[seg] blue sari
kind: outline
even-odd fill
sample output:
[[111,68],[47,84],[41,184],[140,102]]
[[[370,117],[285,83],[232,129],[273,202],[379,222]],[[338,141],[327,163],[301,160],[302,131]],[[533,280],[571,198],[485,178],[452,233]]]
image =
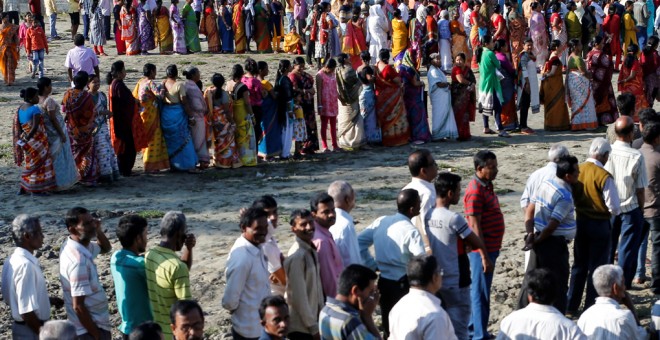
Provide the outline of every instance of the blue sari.
[[188,126],[188,120],[182,105],[177,103],[177,104],[162,105],[161,116],[161,127],[168,151],[169,159],[171,167],[176,170],[189,170],[194,169],[198,161],[196,152],[193,145],[191,132]]
[[409,124],[411,128],[412,142],[427,142],[431,141],[431,134],[428,119],[428,115],[423,94],[424,88],[413,86],[412,81],[415,79],[420,80],[418,74],[414,68],[406,65],[406,61],[412,62],[407,51],[402,64],[398,65],[398,70],[404,85],[404,103],[407,113]]
[[[231,29],[231,24],[233,19],[232,14],[229,9],[225,6],[223,6],[222,11],[217,20],[221,41],[221,47],[222,51],[229,52],[234,52],[234,33]],[[229,24],[229,26],[225,26],[225,22]]]
[[373,84],[366,85],[363,83],[361,92],[359,98],[359,102],[360,110],[363,120],[367,142],[374,144],[382,142],[382,137],[375,110],[376,100],[374,86]]
[[261,107],[262,109],[262,115],[261,128],[263,133],[258,145],[258,155],[262,157],[271,157],[278,156],[282,150],[282,128],[278,122],[277,103],[269,94],[263,100]]

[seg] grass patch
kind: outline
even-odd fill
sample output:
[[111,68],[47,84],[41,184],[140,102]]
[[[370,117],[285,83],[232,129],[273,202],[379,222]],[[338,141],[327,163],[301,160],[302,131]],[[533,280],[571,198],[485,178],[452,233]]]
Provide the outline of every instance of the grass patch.
[[396,194],[392,191],[383,192],[379,190],[361,190],[359,199],[366,202],[375,201],[391,201],[396,199]]
[[209,63],[202,61],[197,61],[195,62],[191,63],[194,65],[205,65]]
[[0,103],[10,102],[11,100],[11,99],[4,97],[0,97]]
[[13,145],[11,144],[0,144],[0,159],[8,159],[12,161],[13,161]]
[[146,219],[150,219],[161,218],[163,217],[165,213],[163,211],[157,210],[143,210],[145,211],[138,212],[137,215]]
[[504,195],[510,193],[515,191],[507,188],[497,188],[493,191],[498,195]]
[[185,60],[183,61],[181,61],[180,64],[183,65],[188,65],[192,63],[191,61]]

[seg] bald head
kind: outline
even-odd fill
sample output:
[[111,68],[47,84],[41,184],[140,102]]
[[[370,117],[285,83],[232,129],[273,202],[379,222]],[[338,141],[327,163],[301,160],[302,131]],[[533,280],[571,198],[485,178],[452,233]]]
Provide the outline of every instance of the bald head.
[[421,202],[419,194],[416,190],[412,189],[404,189],[398,194],[397,199],[397,207],[398,212],[411,218],[418,215],[420,207]]
[[634,130],[634,122],[632,118],[628,116],[622,116],[615,121],[615,132],[617,136],[617,140],[629,142],[632,140],[632,134]]

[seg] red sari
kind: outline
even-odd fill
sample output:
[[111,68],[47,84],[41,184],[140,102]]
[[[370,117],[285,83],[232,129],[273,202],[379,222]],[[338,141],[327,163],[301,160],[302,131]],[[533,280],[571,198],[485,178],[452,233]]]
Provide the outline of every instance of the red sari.
[[397,72],[391,65],[387,65],[382,71],[377,71],[375,79],[376,101],[376,109],[378,121],[382,131],[382,142],[384,146],[400,146],[408,143],[410,138],[411,134],[403,99],[401,87],[393,81],[400,78]]
[[643,79],[643,71],[639,61],[635,60],[630,68],[626,67],[625,62],[622,64],[618,80],[620,81],[629,77],[632,72],[636,73],[635,77],[630,81],[622,83],[618,83],[618,92],[627,92],[632,94],[636,97],[635,110],[633,117],[636,123],[639,119],[637,113],[640,110],[649,107],[646,97]]
[[353,69],[357,69],[361,64],[360,52],[368,50],[364,33],[363,26],[364,19],[360,18],[357,22],[350,21],[346,26],[346,33],[343,39],[342,52],[343,52],[349,55]]
[[605,44],[606,53],[615,58],[614,70],[618,70],[621,63],[622,49],[620,41],[620,37],[621,21],[618,15],[614,14],[612,15],[607,15],[604,20],[602,26],[603,32],[612,37],[610,42]]
[[[458,130],[458,140],[468,140],[471,138],[470,127],[470,122],[474,122],[476,109],[475,77],[469,66],[461,68],[454,65],[451,76],[452,80],[450,89],[451,93],[451,102]],[[472,83],[471,89],[466,85],[459,83],[457,76],[460,75]]]
[[36,193],[49,191],[56,188],[56,183],[52,160],[49,150],[48,140],[43,119],[43,114],[38,114],[38,127],[35,134],[22,146],[18,145],[18,140],[23,135],[27,135],[32,129],[32,119],[24,124],[20,124],[18,111],[16,111],[13,121],[13,133],[14,161],[17,166],[22,166],[25,162],[25,168],[21,173],[20,186],[23,191]]
[[97,114],[92,96],[86,91],[73,88],[68,90],[65,94],[62,103],[62,108],[65,115],[66,126],[70,136],[72,153],[80,176],[80,183],[87,185],[94,185],[100,176],[100,169],[94,145],[94,131],[96,127],[95,119]]
[[118,159],[120,173],[124,176],[129,176],[132,168],[132,164],[135,160],[135,151],[148,147],[149,142],[140,116],[138,110],[137,102],[133,96],[132,92],[127,88],[123,81],[115,79],[111,84],[108,91],[109,101],[109,109],[113,114],[110,120],[110,132],[112,141],[112,145]]

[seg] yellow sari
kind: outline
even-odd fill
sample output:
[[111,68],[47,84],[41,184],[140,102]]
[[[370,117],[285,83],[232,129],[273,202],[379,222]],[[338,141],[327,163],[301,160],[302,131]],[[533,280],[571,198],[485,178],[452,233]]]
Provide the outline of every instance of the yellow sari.
[[242,12],[244,0],[240,0],[234,5],[233,9],[232,20],[233,24],[232,24],[234,32],[235,48],[235,53],[240,54],[245,53],[247,46],[245,27],[245,19]]
[[158,89],[153,80],[143,77],[136,85],[132,93],[134,98],[139,102],[139,113],[144,127],[145,139],[149,141],[148,145],[143,151],[144,172],[155,172],[170,168],[168,152],[162,132],[160,124],[160,113],[158,109],[158,99],[156,96]]
[[397,60],[397,56],[401,55],[401,59],[408,45],[408,30],[404,21],[396,18],[392,20],[392,28],[393,32],[392,37],[392,56]]
[[156,44],[159,48],[162,53],[169,53],[173,51],[173,37],[169,19],[169,12],[166,8],[161,6],[161,9],[157,12],[156,19],[156,26],[155,24],[156,31],[154,35]]
[[234,119],[236,125],[235,140],[241,163],[245,166],[257,166],[257,148],[253,123],[253,118],[249,116],[245,106],[250,104],[245,102],[243,97],[237,97],[236,94],[241,87],[246,85],[242,83],[237,83],[232,92],[233,103],[232,103]]

